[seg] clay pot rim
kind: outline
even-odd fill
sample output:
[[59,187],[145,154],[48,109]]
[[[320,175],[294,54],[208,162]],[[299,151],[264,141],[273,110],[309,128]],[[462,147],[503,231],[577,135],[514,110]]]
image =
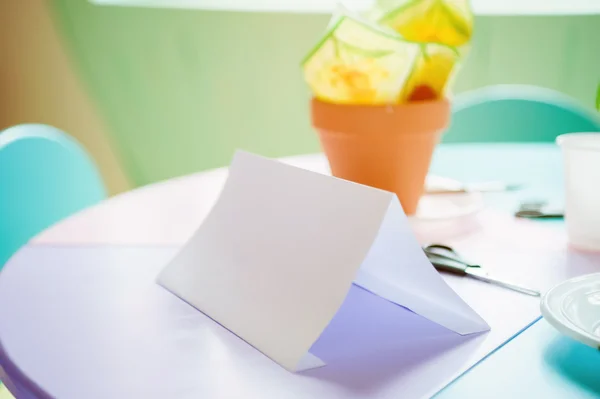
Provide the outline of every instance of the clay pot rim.
[[326,102],[316,98],[311,98],[311,107],[312,125],[317,129],[332,132],[363,135],[412,134],[427,134],[438,133],[449,125],[450,118],[450,102],[447,98],[436,100],[397,104],[368,105],[356,104],[341,104]]
[[318,103],[338,107],[360,109],[360,108],[377,109],[385,109],[412,108],[432,106],[450,106],[450,100],[446,97],[440,99],[409,102],[403,103],[375,104],[370,104],[336,103],[317,98],[312,96],[311,101],[314,103]]

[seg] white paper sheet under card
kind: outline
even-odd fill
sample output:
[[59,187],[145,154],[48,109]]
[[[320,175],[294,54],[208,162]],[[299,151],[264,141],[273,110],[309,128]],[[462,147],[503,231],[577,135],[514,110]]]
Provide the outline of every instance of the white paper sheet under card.
[[[298,370],[323,366],[318,353],[312,353],[311,347],[320,348],[317,341],[327,328],[334,328],[332,320],[346,299],[353,284],[369,293],[371,307],[377,303],[386,307],[385,318],[393,317],[393,309],[403,316],[408,309],[429,320],[462,335],[486,331],[490,328],[444,281],[428,261],[413,234],[396,196],[388,192],[308,171],[244,152],[237,152],[231,165],[228,179],[217,203],[199,228],[157,278],[160,284],[234,333],[288,370]],[[402,327],[391,323],[389,328],[397,328],[401,337]]]

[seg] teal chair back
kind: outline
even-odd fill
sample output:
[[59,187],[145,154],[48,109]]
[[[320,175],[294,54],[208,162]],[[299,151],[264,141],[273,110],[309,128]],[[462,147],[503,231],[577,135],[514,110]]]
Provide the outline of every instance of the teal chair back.
[[[581,105],[569,97],[557,91],[533,86],[521,85],[495,85],[457,95],[453,102],[452,123],[443,138],[443,142],[553,142],[558,135],[573,132],[593,132],[600,131],[600,117],[598,113]],[[590,104],[594,103],[591,97]]]
[[77,142],[59,130],[46,125],[19,125],[7,129],[0,133],[0,270],[13,253],[35,235],[58,221],[82,209],[99,202],[106,197],[106,192],[100,176],[89,156]]

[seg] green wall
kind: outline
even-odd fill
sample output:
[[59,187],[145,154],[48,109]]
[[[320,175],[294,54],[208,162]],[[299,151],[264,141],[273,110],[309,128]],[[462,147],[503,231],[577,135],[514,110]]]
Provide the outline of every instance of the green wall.
[[[302,79],[299,61],[321,35],[329,20],[327,15],[248,13],[93,6],[86,1],[52,0],[55,19],[79,73],[112,134],[112,138],[124,167],[134,184],[141,185],[183,174],[228,164],[235,148],[241,148],[269,156],[291,155],[318,151],[318,142],[309,125],[308,112],[309,93]],[[496,83],[526,83],[557,89],[574,97],[592,108],[594,104],[596,87],[600,78],[600,16],[544,17],[477,17],[473,48],[456,84],[456,92]]]

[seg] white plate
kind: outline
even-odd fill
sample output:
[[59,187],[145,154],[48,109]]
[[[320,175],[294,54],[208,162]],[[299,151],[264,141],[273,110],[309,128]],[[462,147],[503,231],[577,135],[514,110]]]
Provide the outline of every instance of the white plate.
[[[478,212],[484,208],[484,203],[483,194],[476,192],[471,193],[457,194],[446,194],[424,195],[419,202],[416,214],[410,218],[426,221],[438,221],[459,218],[471,215]],[[432,175],[428,175],[426,182],[426,188],[440,188],[453,189],[461,186],[461,183],[455,180]]]
[[600,349],[600,273],[595,273],[568,280],[554,287],[545,294],[541,302],[541,311],[544,318],[560,332],[594,348]]

